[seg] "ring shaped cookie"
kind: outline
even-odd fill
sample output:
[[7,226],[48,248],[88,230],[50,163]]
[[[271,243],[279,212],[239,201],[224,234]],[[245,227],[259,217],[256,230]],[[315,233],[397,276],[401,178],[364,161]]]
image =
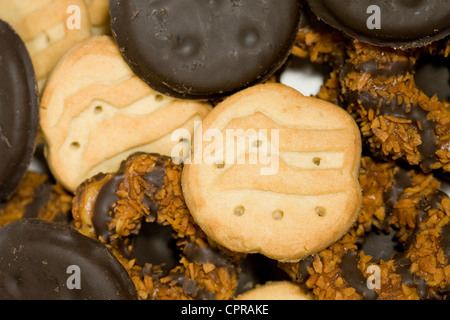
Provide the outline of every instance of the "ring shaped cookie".
[[[185,205],[181,189],[181,173],[182,167],[173,163],[170,158],[158,155],[141,153],[129,156],[117,173],[100,174],[88,180],[79,187],[75,195],[73,213],[77,230],[90,237],[98,239],[109,246],[128,271],[134,282],[140,299],[162,300],[203,299],[229,299],[233,297],[237,284],[237,277],[239,256],[219,247],[208,239],[194,221]],[[156,237],[145,245],[146,257],[138,258],[138,245],[144,236]],[[169,237],[174,244],[167,244],[167,237],[157,237],[163,227],[169,230]],[[169,257],[167,252],[175,247],[176,252],[173,257]],[[161,256],[168,259],[161,262]],[[154,251],[156,255],[149,257]],[[150,233],[145,234],[149,227]]]
[[345,111],[331,103],[318,99],[304,96],[294,89],[282,84],[271,83],[258,85],[235,94],[216,106],[205,118],[201,127],[195,131],[193,154],[183,170],[183,191],[187,205],[197,223],[211,238],[232,251],[251,253],[261,253],[272,259],[283,261],[295,261],[324,248],[340,238],[353,223],[359,209],[361,197],[357,176],[361,151],[361,143],[359,131],[352,117]]
[[350,43],[347,51],[348,59],[340,78],[344,98],[349,111],[353,114],[361,129],[363,139],[377,157],[388,159],[397,160],[421,167],[426,172],[441,168],[445,171],[450,171],[448,145],[450,141],[450,109],[447,101],[438,98],[437,95],[429,96],[416,84],[416,68],[422,56],[427,55],[449,59],[450,51],[450,41],[441,41],[424,48],[406,51],[383,48],[357,42]]
[[449,272],[450,202],[448,196],[439,190],[440,184],[432,175],[399,167],[393,162],[377,162],[369,157],[362,157],[360,180],[363,191],[363,206],[356,223],[345,236],[328,248],[297,263],[280,265],[296,281],[302,283],[312,290],[316,298],[328,300],[357,299],[407,300],[448,299]]

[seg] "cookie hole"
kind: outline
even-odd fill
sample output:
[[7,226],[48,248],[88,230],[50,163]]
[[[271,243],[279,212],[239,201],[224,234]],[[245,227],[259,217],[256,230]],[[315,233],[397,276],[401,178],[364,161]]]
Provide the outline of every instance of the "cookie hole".
[[260,140],[256,140],[258,141],[254,141],[252,145],[254,146],[252,147],[259,148],[263,145],[263,142]]
[[215,166],[219,169],[223,169],[225,167],[225,163],[223,162],[219,163],[216,163]]
[[325,216],[326,212],[325,208],[321,207],[316,207],[315,210],[316,214],[320,217],[321,217]]
[[239,206],[235,208],[234,211],[234,215],[240,217],[238,216],[242,216],[244,214],[245,210],[246,209],[242,206]]
[[322,159],[318,157],[314,157],[312,161],[316,166],[320,166],[321,162]]
[[164,98],[164,96],[160,94],[157,94],[154,99],[155,99],[156,102],[161,102]]
[[103,112],[103,107],[101,106],[96,106],[94,109],[94,113],[97,114],[99,114]]
[[80,149],[81,146],[79,142],[72,142],[70,146],[70,147],[72,150],[76,150]]
[[281,220],[283,218],[284,214],[285,213],[281,210],[277,210],[272,213],[272,215],[273,219],[277,221]]

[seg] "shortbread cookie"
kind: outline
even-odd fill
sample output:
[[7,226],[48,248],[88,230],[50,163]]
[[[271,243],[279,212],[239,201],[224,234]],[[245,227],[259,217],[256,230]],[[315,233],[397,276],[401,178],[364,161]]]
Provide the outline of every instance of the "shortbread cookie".
[[52,73],[42,97],[41,110],[41,125],[47,145],[47,158],[51,169],[56,178],[70,191],[74,192],[78,185],[88,178],[100,172],[109,172],[116,171],[127,156],[138,151],[155,153],[172,156],[172,149],[180,144],[179,137],[173,140],[172,133],[180,128],[184,132],[193,133],[196,121],[200,121],[211,109],[211,105],[207,103],[177,100],[163,95],[155,91],[134,75],[122,58],[118,48],[111,37],[99,36],[88,39],[76,47],[63,58]]
[[258,85],[235,94],[218,105],[205,118],[202,126],[197,129],[192,157],[183,170],[183,190],[187,204],[196,221],[211,238],[233,251],[252,253],[258,252],[278,261],[296,261],[336,241],[347,231],[354,221],[360,208],[361,194],[358,179],[358,172],[361,150],[361,140],[358,128],[352,117],[342,109],[326,101],[304,96],[294,89],[284,85],[274,83]]
[[39,99],[36,79],[31,60],[24,43],[19,36],[8,23],[0,20],[0,155],[1,159],[0,172],[0,201],[9,199],[18,187],[26,172],[33,156],[37,137],[39,122]]
[[303,290],[299,285],[293,282],[289,281],[276,281],[272,282],[268,282],[263,285],[259,286],[240,295],[235,300],[312,300],[314,299],[312,294]]
[[47,76],[63,54],[67,52],[73,45],[91,35],[91,27],[87,11],[86,6],[83,0],[22,0],[18,1],[4,0],[0,0],[0,18],[10,23],[22,38],[26,45],[32,58],[40,89],[44,86]]
[[109,7],[109,0],[84,0],[86,3],[88,9],[89,17],[92,27],[92,31],[93,35],[109,35],[111,32],[110,28]]

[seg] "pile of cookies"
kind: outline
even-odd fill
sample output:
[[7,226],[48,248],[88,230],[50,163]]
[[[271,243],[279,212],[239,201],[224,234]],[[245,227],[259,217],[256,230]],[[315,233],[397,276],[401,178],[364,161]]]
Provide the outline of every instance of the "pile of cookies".
[[[0,299],[243,300],[266,299],[324,300],[359,299],[411,300],[448,299],[450,288],[450,201],[445,187],[450,169],[450,3],[443,1],[386,1],[380,6],[364,1],[283,0],[279,1],[227,0],[157,1],[139,0],[0,0],[0,155]],[[280,80],[295,58],[328,69],[319,93],[308,97]]]

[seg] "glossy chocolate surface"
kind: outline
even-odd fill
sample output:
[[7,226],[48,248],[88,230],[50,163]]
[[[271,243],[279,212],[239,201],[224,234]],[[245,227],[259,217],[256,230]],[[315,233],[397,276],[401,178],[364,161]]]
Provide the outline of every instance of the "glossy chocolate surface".
[[124,268],[106,247],[100,242],[85,236],[70,227],[37,219],[23,219],[4,226],[0,230],[0,299],[27,300],[33,299],[48,300],[123,300],[136,299],[136,292],[133,282]]
[[283,65],[289,54],[294,43],[300,21],[301,11],[301,0],[268,1],[240,0],[194,0],[190,1],[168,0],[130,0],[126,1],[110,0],[111,24],[114,36],[126,61],[134,72],[156,90],[162,93],[180,98],[207,99],[228,95],[248,86],[264,81]]
[[[411,48],[424,46],[436,40],[442,39],[450,34],[450,0],[385,0],[381,1],[363,0],[307,0],[313,12],[322,20],[336,28],[359,40],[375,45],[399,48]],[[373,18],[378,18],[379,25],[375,26]],[[378,7],[374,9],[374,4]]]
[[10,198],[21,182],[31,161],[34,152],[39,122],[39,101],[36,78],[30,57],[23,41],[13,29],[6,23],[0,20],[0,120],[0,153],[1,157],[0,174],[0,200],[6,200]]

